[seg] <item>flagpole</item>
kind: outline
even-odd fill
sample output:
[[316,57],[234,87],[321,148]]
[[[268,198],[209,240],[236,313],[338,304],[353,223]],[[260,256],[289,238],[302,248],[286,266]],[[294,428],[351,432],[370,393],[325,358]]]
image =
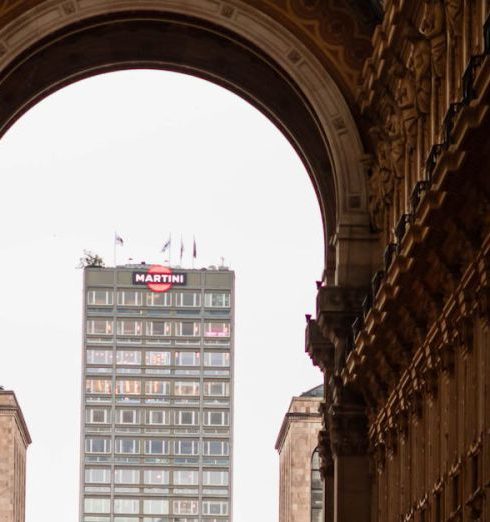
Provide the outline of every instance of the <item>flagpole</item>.
[[171,234],[170,232],[169,239],[169,267],[173,266],[172,265],[171,258]]
[[113,251],[114,261],[114,267],[116,267],[117,266],[116,261],[116,233],[114,233],[113,243],[113,247],[114,253]]

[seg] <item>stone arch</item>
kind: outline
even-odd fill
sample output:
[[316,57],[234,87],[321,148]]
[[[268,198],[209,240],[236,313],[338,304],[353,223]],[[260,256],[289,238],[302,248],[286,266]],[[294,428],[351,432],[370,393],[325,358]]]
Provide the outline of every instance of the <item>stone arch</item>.
[[282,131],[298,152],[311,178],[320,204],[325,234],[327,274],[338,283],[365,281],[371,269],[372,254],[355,255],[352,250],[363,251],[367,242],[371,243],[363,162],[363,147],[354,119],[343,95],[329,73],[307,46],[282,24],[258,9],[240,0],[123,0],[19,0],[16,4],[35,4],[12,18],[8,24],[0,28],[0,136],[30,107],[52,92],[79,79],[106,71],[140,67],[161,68],[190,73],[218,83],[239,94],[268,116]]

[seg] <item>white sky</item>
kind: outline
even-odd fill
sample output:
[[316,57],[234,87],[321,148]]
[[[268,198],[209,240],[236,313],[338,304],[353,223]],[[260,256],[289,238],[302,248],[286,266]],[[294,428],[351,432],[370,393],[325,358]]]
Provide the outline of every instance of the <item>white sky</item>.
[[315,280],[321,277],[323,262],[323,237],[319,207],[305,169],[289,143],[269,120],[247,103],[222,88],[193,77],[158,71],[131,71],[99,76],[65,88],[32,108],[0,141],[0,162],[4,189],[0,193],[2,293],[0,304],[1,346],[0,384],[15,391],[23,409],[33,440],[28,456],[27,522],[75,522],[78,518],[82,275],[75,267],[85,248],[100,254],[109,266],[113,264],[113,238],[115,229],[125,239],[125,246],[118,249],[118,263],[134,261],[163,262],[158,250],[172,232],[175,264],[181,233],[185,244],[184,265],[189,266],[193,233],[197,239],[198,259],[195,267],[219,263],[221,255],[236,273],[236,324],[234,522],[273,521],[278,519],[278,459],[273,445],[291,397],[321,383],[321,374],[304,353],[304,314],[314,312]]

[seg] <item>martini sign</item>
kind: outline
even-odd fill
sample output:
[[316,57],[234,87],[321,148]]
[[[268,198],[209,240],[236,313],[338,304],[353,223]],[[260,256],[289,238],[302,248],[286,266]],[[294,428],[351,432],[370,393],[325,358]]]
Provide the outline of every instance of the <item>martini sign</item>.
[[152,265],[146,272],[133,272],[132,277],[132,281],[134,285],[138,285],[147,286],[148,289],[154,292],[165,292],[169,290],[174,286],[186,286],[186,273],[173,272],[171,268],[160,265]]

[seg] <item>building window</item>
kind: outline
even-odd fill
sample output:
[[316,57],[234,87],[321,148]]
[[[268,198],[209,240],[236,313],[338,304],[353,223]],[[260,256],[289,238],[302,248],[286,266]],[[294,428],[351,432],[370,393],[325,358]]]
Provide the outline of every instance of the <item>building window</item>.
[[199,337],[200,335],[200,326],[201,326],[199,322],[176,322],[175,325],[176,330],[175,334],[176,336]]
[[146,294],[146,300],[147,306],[163,307],[167,307],[171,306],[172,302],[172,294],[167,292],[168,293],[158,293],[150,292]]
[[110,499],[106,498],[84,498],[84,509],[85,513],[110,513]]
[[198,500],[174,500],[172,504],[173,514],[188,515],[198,515]]
[[216,382],[208,381],[204,383],[204,396],[221,396],[225,397],[229,396],[229,382]]
[[147,410],[147,424],[156,425],[164,425],[170,423],[170,412],[162,410]]
[[226,441],[210,441],[206,440],[203,444],[203,451],[204,455],[209,456],[229,456],[229,443]]
[[108,409],[96,408],[86,408],[86,422],[96,424],[106,424],[110,422],[110,412]]
[[142,306],[142,294],[138,291],[126,290],[124,291],[118,291],[117,297],[118,305],[129,306]]
[[204,337],[230,337],[230,327],[229,323],[219,322],[204,322]]
[[198,471],[192,470],[173,470],[173,485],[198,485]]
[[116,380],[116,395],[137,395],[141,394],[141,382],[138,380]]
[[85,483],[90,484],[103,484],[110,483],[111,479],[111,470],[107,468],[85,468]]
[[171,353],[162,351],[147,351],[145,355],[145,364],[151,366],[167,366],[171,364]]
[[117,438],[115,442],[115,452],[123,454],[138,454],[140,450],[139,445],[140,441],[138,439],[126,438]]
[[119,365],[137,365],[141,364],[141,352],[133,350],[118,350],[116,353],[116,363]]
[[230,293],[209,292],[211,293],[205,292],[205,307],[222,308],[230,308]]
[[115,469],[114,480],[115,484],[139,484],[140,480],[140,471],[135,469]]
[[[169,514],[169,501],[167,500],[153,499],[143,500],[143,508],[144,514]],[[160,518],[155,520],[161,520]]]
[[175,296],[175,306],[180,307],[200,307],[201,303],[201,294],[197,292],[178,292],[174,294]]
[[174,445],[174,451],[176,455],[185,455],[190,456],[199,454],[199,442],[196,440],[175,440]]
[[214,501],[208,500],[210,501],[203,501],[202,506],[203,506],[202,511],[204,515],[228,515],[228,501]]
[[203,471],[203,484],[211,486],[228,486],[229,482],[229,476],[227,471]]
[[113,305],[113,290],[92,290],[87,292],[87,305]]
[[200,383],[197,381],[179,381],[174,383],[174,395],[183,396],[199,396],[200,390]]
[[139,424],[139,410],[131,409],[119,409],[116,413],[117,423],[122,424]]
[[120,335],[134,336],[138,336],[142,335],[142,321],[136,320],[117,320],[117,334]]
[[112,364],[113,360],[113,355],[112,351],[108,350],[101,350],[87,349],[87,364]]
[[154,485],[169,485],[169,471],[165,470],[157,469],[148,469],[144,471],[144,483]]
[[221,411],[208,411],[204,413],[204,425],[211,426],[229,426],[229,413]]
[[114,500],[114,513],[123,514],[138,514],[140,511],[140,505],[138,499],[130,499],[118,498]]
[[113,324],[112,320],[87,320],[86,329],[86,333],[89,334],[108,335],[112,334],[113,330]]
[[145,442],[145,454],[154,454],[165,455],[169,454],[169,442],[161,439],[146,439]]
[[99,437],[90,437],[85,439],[85,451],[88,453],[111,453],[111,441],[109,438]]
[[151,336],[171,336],[171,323],[166,321],[146,321],[146,335]]
[[217,352],[206,352],[204,355],[204,366],[229,367],[230,363],[230,357],[229,353]]
[[112,381],[108,379],[86,379],[86,393],[101,394],[112,394]]
[[322,522],[323,518],[323,485],[320,472],[320,467],[321,463],[318,448],[312,453],[311,464],[311,522]]
[[175,411],[175,424],[180,425],[197,425],[199,417],[197,411],[187,410],[181,411]]
[[170,395],[170,383],[166,381],[153,380],[151,381],[145,381],[145,395]]
[[200,366],[200,352],[175,352],[175,366]]

